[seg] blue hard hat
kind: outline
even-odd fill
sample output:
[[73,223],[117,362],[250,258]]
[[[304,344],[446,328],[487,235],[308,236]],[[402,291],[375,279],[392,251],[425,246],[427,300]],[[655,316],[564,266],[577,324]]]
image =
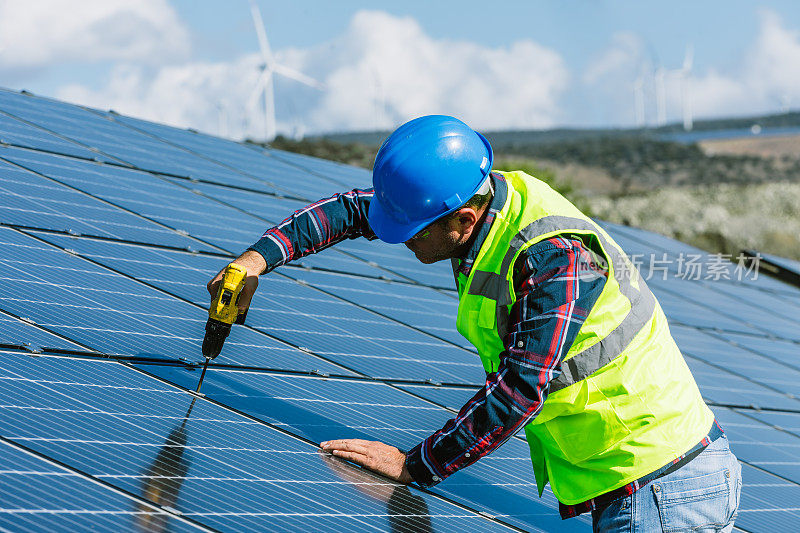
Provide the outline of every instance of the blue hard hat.
[[456,118],[443,115],[429,115],[412,120],[397,128],[382,145],[376,157],[373,169],[373,185],[376,193],[370,204],[368,217],[370,226],[380,239],[389,243],[405,242],[433,221],[458,209],[478,191],[490,172],[493,159],[492,147],[484,137]]

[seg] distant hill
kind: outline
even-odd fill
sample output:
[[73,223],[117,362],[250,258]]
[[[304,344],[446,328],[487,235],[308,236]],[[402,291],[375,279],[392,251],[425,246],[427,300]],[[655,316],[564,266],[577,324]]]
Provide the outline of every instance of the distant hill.
[[[683,123],[674,123],[657,128],[618,128],[612,129],[594,128],[560,128],[545,130],[515,130],[484,132],[491,142],[500,146],[513,144],[519,145],[546,144],[567,141],[576,141],[589,138],[628,137],[645,137],[657,139],[662,135],[683,132]],[[762,129],[800,127],[800,111],[793,111],[784,113],[758,116],[695,120],[693,131],[697,132],[708,131],[748,129],[757,124]],[[312,139],[322,138],[342,143],[358,143],[370,146],[378,145],[389,135],[390,131],[366,131],[360,132],[333,133],[308,137]]]

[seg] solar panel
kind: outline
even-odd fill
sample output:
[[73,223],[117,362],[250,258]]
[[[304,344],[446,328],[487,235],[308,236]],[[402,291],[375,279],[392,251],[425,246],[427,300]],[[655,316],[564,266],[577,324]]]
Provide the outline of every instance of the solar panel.
[[[397,485],[316,451],[317,440],[360,436],[410,448],[453,416],[486,378],[473,349],[454,329],[457,300],[448,263],[422,266],[405,247],[352,239],[263,277],[245,326],[235,326],[220,356],[210,364],[200,399],[186,391],[196,388],[208,300],[206,281],[266,229],[317,198],[370,183],[367,170],[227,140],[0,89],[0,282],[0,412],[0,487],[0,529],[134,529],[138,523],[174,530],[454,531],[523,529],[532,531],[587,530],[589,516],[561,522],[551,491],[537,499],[527,445],[518,435],[494,453],[426,492]],[[674,240],[635,228],[601,223],[638,262],[667,315],[673,333],[705,397],[722,424],[746,473],[738,526],[745,531],[800,529],[800,513],[795,510],[800,476],[800,290],[764,275],[739,278],[735,262],[717,264],[718,276],[686,277],[681,260],[704,252]]]
[[197,244],[197,248],[209,251],[239,252],[253,242],[253,235],[258,235],[266,228],[263,222],[242,212],[147,173],[111,166],[103,165],[16,149],[0,150],[0,156],[28,169],[54,179],[114,205],[171,229],[179,234],[192,236]]
[[156,506],[114,490],[5,442],[0,442],[0,499],[0,528],[6,530],[46,531],[69,530],[74,531],[109,530],[134,531],[148,528],[175,531],[204,531],[190,522],[168,513]]
[[[125,276],[116,273],[12,230],[0,227],[0,240],[6,253],[0,260],[0,277],[7,289],[0,297],[0,308],[30,320],[48,330],[65,336],[99,352],[148,359],[199,361],[202,357],[196,348],[202,341],[207,313],[201,306],[184,301]],[[227,343],[226,364],[257,365],[308,371],[348,373],[340,367],[255,331],[245,328],[236,328]],[[208,279],[215,270],[207,270],[203,275]]]
[[622,247],[646,277],[652,268],[658,276],[665,269],[680,279],[712,280],[715,286],[753,286],[764,291],[797,297],[797,291],[781,282],[759,273],[757,268],[749,269],[744,263],[740,264],[738,257],[720,257],[687,244],[653,232],[601,221],[597,221]]
[[249,143],[248,148],[267,154],[279,160],[287,162],[326,178],[340,183],[349,189],[356,187],[360,188],[371,187],[372,183],[371,173],[364,169],[321,159],[297,153],[280,150],[263,148]]
[[[720,373],[733,374],[752,382],[757,383],[778,393],[782,393],[789,398],[800,398],[800,370],[791,367],[727,343],[721,342],[719,337],[699,330],[679,326],[671,327],[672,333],[683,353],[694,358],[699,359],[716,367]],[[797,403],[795,408],[800,410],[800,403]]]
[[[402,490],[382,479],[321,455],[312,443],[189,394],[114,362],[41,357],[31,366],[26,357],[5,352],[0,357],[0,385],[9,404],[0,426],[2,438],[50,457],[84,473],[87,478],[102,481],[202,525],[228,530],[294,527],[327,530],[344,527],[353,531],[371,527],[387,529],[391,521],[404,518],[399,509],[416,509],[439,530],[447,531],[470,526],[502,531],[502,526],[477,514],[411,488]],[[92,501],[79,496],[77,503],[88,506]],[[356,485],[347,476],[359,478]]]
[[106,160],[99,154],[74,142],[64,139],[54,134],[0,112],[0,131],[3,135],[0,139],[0,144],[17,146],[36,149],[42,151],[50,152],[93,160]]
[[4,224],[45,229],[125,240],[134,240],[148,242],[159,245],[181,248],[200,247],[197,241],[132,213],[126,213],[100,200],[0,160],[0,215]]
[[274,184],[248,176],[202,157],[120,124],[97,112],[52,100],[0,90],[0,110],[12,116],[98,151],[111,161],[145,170],[152,170],[171,175],[249,188],[273,193],[279,190]]
[[[331,296],[276,273],[263,278],[248,315],[247,324],[254,329],[233,328],[220,363],[285,368],[342,374],[347,369],[376,377],[472,383],[482,381],[484,373],[473,354],[461,348],[443,343],[435,338]],[[104,352],[163,358],[165,353],[192,360],[199,358],[196,346],[202,341],[205,308],[209,299],[205,284],[226,262],[220,258],[40,233],[41,238],[73,250],[130,276],[140,276],[149,284],[170,293],[166,295],[122,276],[92,282],[85,274],[80,280],[81,286],[97,285],[107,291],[146,295],[167,302],[158,317],[139,318],[150,326],[138,336],[137,341],[126,345],[124,340],[135,327],[130,325],[124,330],[119,324],[105,333],[82,329],[78,334],[80,339]],[[259,352],[271,338],[285,342],[289,346],[276,348],[267,355]],[[72,258],[76,269],[103,274],[103,269]],[[320,356],[316,358],[298,354],[290,345]],[[55,293],[48,299],[54,307],[63,297]],[[40,249],[40,254],[58,254],[57,250]],[[196,305],[181,301],[169,302],[169,294]],[[57,324],[63,332],[76,326]],[[117,314],[126,312],[107,303]],[[168,330],[175,336],[164,335]],[[138,314],[147,315],[141,308]]]
[[[336,438],[359,438],[387,442],[404,449],[410,449],[453,416],[451,412],[408,394],[401,389],[386,384],[352,379],[345,380],[260,373],[210,371],[202,387],[208,397],[275,425],[314,442]],[[544,524],[558,524],[557,503],[550,492],[544,500],[538,500],[527,444],[516,439],[468,469],[457,473],[432,491],[528,530],[551,529]],[[166,368],[142,364],[142,368],[188,388],[195,384],[195,375],[178,368]],[[586,524],[576,521],[559,527],[565,531],[584,529]]]
[[750,465],[774,474],[794,483],[800,483],[800,443],[797,435],[774,427],[757,419],[749,411],[735,410],[719,407],[714,408],[717,417],[725,429],[733,449],[740,460]]
[[390,282],[351,276],[342,276],[313,270],[299,272],[288,269],[283,272],[290,277],[307,282],[313,286],[423,331],[446,341],[473,351],[474,349],[455,329],[455,318],[457,311],[457,300],[439,291],[423,286],[404,286],[400,289]]
[[422,265],[411,252],[401,245],[392,245],[387,243],[376,241],[353,240],[344,242],[338,247],[350,254],[383,266],[388,269],[408,279],[424,285],[452,291],[454,287],[452,269],[449,262],[445,261],[429,265]]
[[[322,167],[322,171],[311,174],[306,169],[293,164],[284,162],[283,158],[272,157],[273,151],[258,152],[238,143],[197,132],[182,130],[115,114],[109,114],[112,120],[126,125],[136,130],[145,132],[165,141],[224,165],[235,169],[241,173],[277,184],[283,191],[290,191],[295,195],[302,191],[301,197],[312,201],[341,191],[342,187],[350,185],[328,176],[330,165]],[[362,183],[367,183],[371,180],[368,174]]]
[[800,500],[800,487],[796,484],[747,464],[742,464],[743,489],[741,496],[739,515],[735,525],[745,531],[792,531],[800,528],[800,512],[796,507],[796,502]]
[[35,326],[18,317],[0,311],[0,346],[7,347],[15,347],[31,351],[39,351],[45,348],[66,350],[81,349],[79,345]]

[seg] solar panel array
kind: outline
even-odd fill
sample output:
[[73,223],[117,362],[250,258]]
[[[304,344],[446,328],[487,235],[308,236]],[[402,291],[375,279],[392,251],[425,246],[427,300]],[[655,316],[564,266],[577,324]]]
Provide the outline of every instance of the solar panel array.
[[[398,485],[317,451],[320,440],[350,437],[381,440],[407,450],[447,422],[485,378],[474,349],[454,331],[457,302],[447,264],[422,266],[403,247],[363,241],[348,241],[263,277],[245,326],[234,327],[221,356],[211,362],[201,397],[195,396],[208,301],[205,282],[267,228],[318,197],[370,184],[367,171],[321,160],[257,147],[12,91],[0,90],[0,280],[0,497],[0,529],[42,531],[96,529],[178,531],[308,530],[321,531],[587,531],[589,517],[561,521],[551,492],[538,499],[526,443],[518,436],[494,453],[429,490]],[[701,251],[649,232],[605,223],[607,230],[631,255],[646,258],[641,268],[662,305],[703,393],[726,430],[745,471],[738,528],[743,531],[800,530],[800,290],[727,262],[707,262],[701,276],[686,276],[687,260]]]

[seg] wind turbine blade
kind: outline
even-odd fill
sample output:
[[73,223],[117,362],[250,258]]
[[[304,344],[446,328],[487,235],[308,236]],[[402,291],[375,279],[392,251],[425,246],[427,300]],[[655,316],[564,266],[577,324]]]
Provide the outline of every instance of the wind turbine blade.
[[300,72],[285,66],[278,64],[274,64],[273,69],[275,72],[292,79],[307,85],[321,90],[324,89],[324,85],[316,80]]
[[269,44],[260,10],[254,0],[250,0],[251,13],[258,39],[262,57],[268,68],[270,67],[273,62],[273,55]]

